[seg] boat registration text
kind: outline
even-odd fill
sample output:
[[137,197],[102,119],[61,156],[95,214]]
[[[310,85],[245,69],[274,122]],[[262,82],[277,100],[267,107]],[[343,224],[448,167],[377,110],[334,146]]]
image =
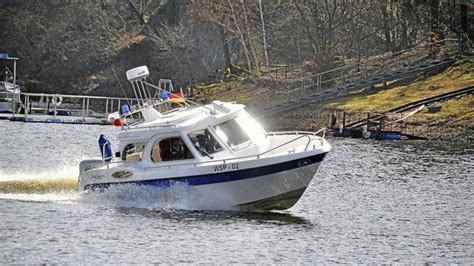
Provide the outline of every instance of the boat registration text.
[[239,164],[237,163],[234,163],[230,164],[226,164],[218,165],[213,167],[215,173],[216,172],[222,172],[228,170],[238,170],[239,168]]

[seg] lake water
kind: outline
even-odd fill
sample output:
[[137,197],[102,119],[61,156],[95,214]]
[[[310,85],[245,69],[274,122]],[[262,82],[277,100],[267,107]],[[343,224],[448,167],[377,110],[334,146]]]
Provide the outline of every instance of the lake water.
[[0,264],[23,263],[78,263],[82,264],[119,263],[324,263],[474,263],[474,207],[473,190],[474,149],[472,144],[460,146],[443,143],[413,142],[381,142],[347,139],[328,139],[334,147],[297,206],[287,211],[264,213],[244,213],[229,211],[191,210],[185,187],[173,188],[167,191],[143,191],[131,189],[112,193],[80,195],[74,192],[78,164],[82,159],[98,156],[97,135],[104,132],[115,146],[118,129],[106,126],[89,126],[46,124],[34,124],[0,121],[0,182],[0,220]]

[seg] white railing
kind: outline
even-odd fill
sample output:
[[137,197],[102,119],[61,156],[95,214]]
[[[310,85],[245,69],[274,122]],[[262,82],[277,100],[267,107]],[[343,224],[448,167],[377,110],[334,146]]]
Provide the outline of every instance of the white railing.
[[78,95],[58,94],[36,93],[15,93],[16,97],[12,97],[13,93],[0,92],[0,96],[5,94],[12,99],[11,102],[12,106],[19,104],[23,109],[22,113],[19,108],[15,107],[11,117],[20,116],[24,116],[25,122],[30,114],[47,115],[51,115],[50,112],[52,112],[52,116],[56,117],[59,111],[65,111],[69,113],[75,113],[75,117],[80,117],[84,120],[89,117],[101,117],[107,119],[109,114],[115,112],[119,111],[122,104],[126,103],[130,104],[138,100],[131,98],[98,96]]

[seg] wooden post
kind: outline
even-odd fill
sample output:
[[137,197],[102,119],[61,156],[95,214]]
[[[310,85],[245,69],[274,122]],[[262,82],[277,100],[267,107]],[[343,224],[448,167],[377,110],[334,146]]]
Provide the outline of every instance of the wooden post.
[[82,98],[82,120],[85,121],[85,98]]
[[[16,101],[16,96],[14,92],[13,92],[12,96],[13,98],[11,106],[12,105],[11,109],[12,107],[12,120],[14,120],[16,111],[15,105]],[[8,98],[8,93],[7,96]],[[15,90],[15,87],[14,88]]]
[[86,105],[86,116],[90,115],[89,114],[89,98],[87,98]]
[[54,96],[53,95],[52,101],[54,98],[53,111],[53,117],[56,118],[57,108],[57,104],[58,98]]
[[371,112],[367,113],[367,130],[370,130],[370,125],[371,127],[370,122],[370,113]]
[[24,112],[24,119],[26,123],[28,116],[28,107],[29,99],[29,95],[26,95],[25,97]]
[[345,129],[346,117],[346,113],[344,110],[343,114],[343,118],[342,121],[343,119],[342,124],[342,133],[343,133]]
[[50,106],[49,96],[46,96],[46,103],[45,114],[48,115],[49,111],[49,104]]
[[379,131],[381,132],[383,130],[383,126],[385,117],[383,114],[382,116],[379,123]]
[[32,113],[32,104],[30,98],[29,100],[29,96],[28,94],[28,99],[29,109],[29,113]]
[[337,120],[337,116],[336,112],[330,114],[329,123],[329,127],[327,128],[334,129],[336,126]]
[[385,55],[382,56],[382,60],[383,76],[383,90],[385,90],[387,85],[387,83],[385,77],[386,77],[385,74],[386,76],[385,60]]

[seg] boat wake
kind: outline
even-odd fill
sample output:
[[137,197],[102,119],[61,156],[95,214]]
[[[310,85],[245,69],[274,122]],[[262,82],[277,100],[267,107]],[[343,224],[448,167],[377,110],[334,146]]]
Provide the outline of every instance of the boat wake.
[[76,166],[67,168],[59,169],[53,172],[50,171],[30,173],[26,172],[8,173],[0,172],[0,199],[34,202],[54,202],[69,203],[77,201],[78,196],[76,192],[78,171]]
[[81,193],[81,201],[91,204],[109,207],[127,208],[162,209],[197,210],[234,210],[232,205],[214,200],[210,196],[205,197],[197,192],[190,186],[185,183],[176,183],[168,187],[151,187],[131,184],[127,184],[111,187],[102,191],[90,191]]
[[57,170],[53,172],[49,171],[47,172],[25,173],[6,173],[0,172],[0,193],[13,193],[17,194],[26,193],[30,193],[40,194],[56,192],[75,191],[77,188],[77,181],[78,173],[77,166],[73,168],[66,168]]
[[63,192],[37,193],[0,193],[0,200],[9,200],[29,202],[52,202],[66,204],[74,204],[78,199],[78,194],[75,192],[69,192],[65,191]]
[[203,210],[233,210],[233,206],[215,200],[208,196],[206,197],[198,194],[192,187],[184,183],[176,183],[167,188],[155,187],[147,187],[128,184],[111,187],[102,191],[92,191],[77,193],[77,167],[50,172],[32,173],[23,173],[7,174],[0,172],[0,199],[22,201],[72,203],[91,205],[102,207],[121,208],[162,209]]

